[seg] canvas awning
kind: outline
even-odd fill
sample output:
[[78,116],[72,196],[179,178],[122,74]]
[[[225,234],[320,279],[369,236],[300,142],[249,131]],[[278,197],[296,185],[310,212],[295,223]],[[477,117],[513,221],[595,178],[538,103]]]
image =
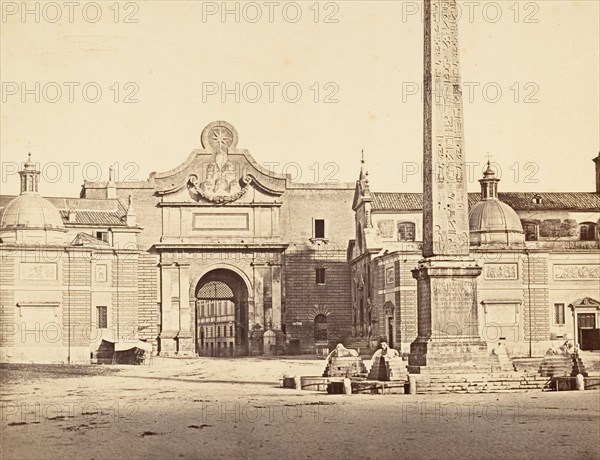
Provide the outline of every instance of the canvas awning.
[[152,343],[146,342],[139,340],[131,340],[115,341],[117,342],[111,340],[103,339],[105,341],[114,344],[114,350],[117,352],[130,350],[134,348],[138,348],[147,352],[152,352]]

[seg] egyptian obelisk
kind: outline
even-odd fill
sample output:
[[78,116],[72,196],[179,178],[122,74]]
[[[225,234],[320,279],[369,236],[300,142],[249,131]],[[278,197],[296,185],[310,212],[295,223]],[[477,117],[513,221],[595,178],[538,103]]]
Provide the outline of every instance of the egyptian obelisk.
[[460,74],[456,0],[424,0],[424,61],[423,202],[423,258],[412,272],[417,281],[418,313],[418,336],[412,344],[409,359],[409,372],[424,373],[450,369],[461,372],[489,370],[486,344],[479,336],[477,318],[477,279],[482,270],[469,255],[468,197],[467,192],[465,154],[463,140],[463,110]]

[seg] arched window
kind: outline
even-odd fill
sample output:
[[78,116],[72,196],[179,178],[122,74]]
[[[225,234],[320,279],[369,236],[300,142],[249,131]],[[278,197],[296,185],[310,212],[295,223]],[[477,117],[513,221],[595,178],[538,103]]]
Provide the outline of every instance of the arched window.
[[397,224],[398,234],[398,238],[397,236],[398,241],[415,241],[415,224],[411,222],[401,222]]
[[585,241],[594,241],[596,238],[596,224],[589,222],[585,222],[580,225],[580,240]]
[[525,236],[525,241],[537,241],[538,239],[538,227],[536,223],[530,222],[523,222],[522,224]]
[[318,314],[314,319],[314,336],[315,342],[327,342],[328,338],[327,331],[327,317],[323,314]]

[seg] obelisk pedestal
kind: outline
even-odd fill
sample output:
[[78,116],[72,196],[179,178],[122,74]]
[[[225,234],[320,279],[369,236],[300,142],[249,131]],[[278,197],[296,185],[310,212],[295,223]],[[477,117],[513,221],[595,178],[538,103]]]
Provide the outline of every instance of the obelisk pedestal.
[[418,336],[411,345],[408,368],[410,373],[453,372],[489,372],[490,368],[486,342],[479,337],[477,314],[477,278],[482,271],[469,254],[468,200],[465,180],[466,171],[463,136],[463,111],[459,59],[456,0],[424,0],[425,7],[424,80],[424,114],[423,147],[424,178],[423,201],[423,258],[412,272],[417,281],[418,323]]
[[490,371],[490,362],[486,342],[480,338],[478,329],[476,279],[482,271],[473,260],[454,260],[424,259],[412,272],[417,281],[418,321],[418,336],[412,344],[409,356],[408,369],[411,373],[483,373]]

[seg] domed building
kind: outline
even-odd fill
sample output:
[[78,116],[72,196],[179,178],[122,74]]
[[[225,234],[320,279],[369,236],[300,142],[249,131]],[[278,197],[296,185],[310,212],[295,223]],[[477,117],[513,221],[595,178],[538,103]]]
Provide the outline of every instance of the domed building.
[[142,230],[136,225],[131,198],[128,203],[114,197],[100,200],[75,198],[43,198],[39,193],[40,171],[30,155],[20,171],[20,194],[16,196],[0,196],[0,339],[0,362],[81,363],[90,363],[90,354],[96,353],[102,340],[120,344],[137,338],[137,329],[132,332],[132,325],[137,320],[138,310],[137,296],[132,294],[138,274],[137,234]]
[[[374,349],[383,336],[390,347],[407,354],[418,333],[418,293],[413,271],[423,258],[424,229],[432,223],[423,218],[423,193],[372,191],[364,161],[356,184],[335,183],[311,184],[293,182],[290,176],[260,166],[246,149],[239,148],[236,128],[221,120],[205,126],[200,139],[202,145],[171,170],[151,173],[146,180],[120,180],[112,167],[107,181],[86,181],[77,197],[41,197],[37,182],[43,175],[30,159],[21,167],[19,196],[0,194],[0,362],[87,362],[98,357],[101,341],[117,342],[120,347],[138,339],[152,344],[155,353],[166,356],[228,356],[291,353],[325,353],[340,342],[348,348]],[[600,350],[599,280],[600,156],[596,158],[596,191],[587,192],[498,192],[499,179],[488,164],[481,180],[481,190],[468,194],[470,228],[461,220],[460,233],[451,236],[471,245],[469,255],[482,271],[476,282],[478,334],[492,349],[502,342],[510,356],[542,356],[549,348],[571,340],[582,350]]]
[[64,226],[59,210],[49,201],[41,196],[38,189],[40,172],[31,158],[31,153],[20,173],[21,183],[20,195],[8,203],[0,215],[0,240],[5,243],[30,244],[60,244],[65,242],[67,231]]
[[[482,270],[476,284],[478,335],[487,342],[490,350],[503,342],[510,357],[541,356],[551,347],[557,348],[569,339],[582,350],[600,350],[600,266],[599,261],[600,239],[598,231],[600,220],[600,155],[593,159],[596,166],[596,190],[589,192],[498,192],[499,179],[488,161],[480,181],[481,191],[468,194],[470,255]],[[354,205],[356,237],[350,241],[348,251],[353,295],[352,318],[356,338],[354,342],[343,344],[352,348],[376,348],[379,338],[385,338],[389,346],[408,354],[418,333],[418,302],[417,283],[412,274],[423,258],[424,220],[422,193],[373,191],[360,179],[356,185]],[[449,323],[455,330],[462,327],[465,334],[471,325]],[[582,302],[581,297],[589,297],[588,301]]]
[[488,162],[483,178],[479,180],[481,187],[481,200],[470,209],[469,216],[470,240],[471,245],[477,246],[486,244],[507,245],[524,244],[524,234],[521,220],[516,212],[507,204],[498,199],[498,186],[499,180]]

